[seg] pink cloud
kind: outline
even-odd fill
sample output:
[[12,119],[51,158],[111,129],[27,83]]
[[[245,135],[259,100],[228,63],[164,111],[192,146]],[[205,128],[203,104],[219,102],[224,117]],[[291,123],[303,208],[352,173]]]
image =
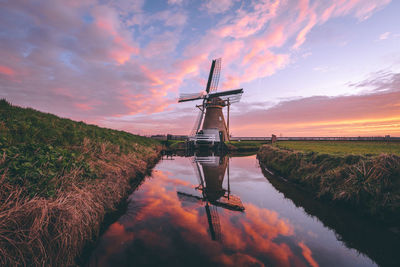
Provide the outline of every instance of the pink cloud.
[[87,103],[75,103],[75,106],[79,109],[83,111],[93,110],[92,109],[94,108]]
[[9,76],[13,76],[15,75],[15,71],[9,67],[2,65],[0,65],[0,74],[6,75]]
[[[276,212],[244,202],[246,209],[244,215],[218,209],[223,243],[219,243],[211,240],[208,228],[207,217],[204,211],[204,206],[203,202],[196,203],[180,201],[174,188],[178,185],[187,190],[194,190],[192,184],[180,181],[168,173],[159,170],[153,173],[154,178],[151,184],[144,184],[140,191],[142,206],[136,209],[135,220],[121,220],[110,227],[103,236],[104,242],[115,246],[98,246],[92,259],[99,264],[105,264],[108,258],[128,244],[132,244],[135,238],[145,248],[152,248],[150,252],[146,249],[142,251],[158,255],[158,251],[163,251],[163,255],[168,255],[172,258],[176,257],[180,252],[175,248],[184,245],[192,247],[191,251],[195,256],[204,261],[204,265],[218,265],[241,266],[262,265],[264,261],[277,266],[306,266],[308,258],[304,261],[302,252],[306,249],[304,243],[292,248],[287,244],[275,241],[280,237],[293,237],[295,228],[286,219],[280,218]],[[166,219],[171,223],[162,228],[157,226],[159,221]],[[240,222],[238,225],[236,216],[240,216]],[[170,231],[178,235],[165,234]],[[201,252],[201,256],[196,255],[196,251]],[[141,227],[144,222],[147,227]],[[137,254],[136,259],[140,261]],[[164,242],[159,242],[160,238]],[[145,257],[149,255],[139,255]]]
[[118,13],[114,10],[105,6],[99,6],[91,10],[95,21],[95,24],[100,31],[104,34],[109,36],[112,40],[112,45],[109,53],[110,57],[120,64],[124,64],[126,62],[130,59],[131,55],[139,53],[139,49],[137,45],[129,38],[130,33],[124,30],[118,17]]
[[[192,57],[199,53],[206,54],[206,58],[224,56],[223,87],[231,88],[239,86],[243,83],[252,81],[259,78],[273,75],[276,71],[285,67],[290,63],[291,52],[283,53],[273,52],[273,48],[279,48],[289,44],[293,49],[298,49],[307,41],[307,36],[315,26],[322,24],[331,18],[351,14],[357,18],[368,15],[389,3],[389,1],[382,2],[374,1],[367,3],[356,1],[338,1],[331,5],[315,1],[312,5],[308,0],[304,0],[295,5],[283,1],[267,2],[253,2],[250,9],[239,9],[234,16],[229,16],[210,31],[186,51],[187,57]],[[204,66],[204,59],[198,59],[195,65]],[[199,73],[196,69],[193,73]]]

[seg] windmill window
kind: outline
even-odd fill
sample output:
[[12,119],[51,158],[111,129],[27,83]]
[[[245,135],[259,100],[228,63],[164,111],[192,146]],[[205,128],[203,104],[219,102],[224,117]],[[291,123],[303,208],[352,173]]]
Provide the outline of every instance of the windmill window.
[[219,117],[219,121],[222,121],[222,117],[220,115]]

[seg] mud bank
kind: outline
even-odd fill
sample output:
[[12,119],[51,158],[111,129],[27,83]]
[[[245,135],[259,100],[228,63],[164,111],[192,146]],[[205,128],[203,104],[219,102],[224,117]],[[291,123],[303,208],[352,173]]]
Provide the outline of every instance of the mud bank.
[[298,152],[274,147],[269,145],[265,145],[260,148],[257,156],[261,164],[260,165],[268,168],[292,182],[297,184],[314,196],[340,205],[345,204],[361,214],[367,215],[388,224],[395,224],[400,219],[400,156],[383,154],[379,156],[370,157],[355,155],[338,156],[326,154]]

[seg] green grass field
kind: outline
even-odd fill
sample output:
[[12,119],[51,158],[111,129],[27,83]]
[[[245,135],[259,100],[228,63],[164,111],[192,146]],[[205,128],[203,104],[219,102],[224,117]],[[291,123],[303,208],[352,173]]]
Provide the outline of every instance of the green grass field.
[[315,152],[327,154],[343,155],[347,154],[370,155],[378,155],[383,153],[388,154],[393,154],[400,155],[400,142],[369,141],[281,141],[276,143],[276,146],[283,148],[300,151],[311,152]]
[[235,148],[237,150],[258,150],[262,145],[268,143],[264,141],[231,141],[226,143],[229,149],[229,147]]

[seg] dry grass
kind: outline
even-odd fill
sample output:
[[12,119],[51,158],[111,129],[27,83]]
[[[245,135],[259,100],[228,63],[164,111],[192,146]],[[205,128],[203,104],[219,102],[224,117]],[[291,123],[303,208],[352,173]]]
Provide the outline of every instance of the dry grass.
[[141,147],[141,153],[136,152],[125,154],[119,153],[119,147],[106,143],[96,146],[87,139],[85,139],[81,148],[82,152],[91,154],[91,159],[90,163],[95,169],[99,170],[103,178],[84,183],[79,178],[83,170],[75,169],[57,178],[62,182],[59,190],[54,198],[47,199],[38,197],[28,198],[24,195],[24,189],[6,182],[7,170],[3,170],[0,179],[0,266],[68,266],[75,265],[75,260],[86,243],[97,236],[105,214],[113,209],[127,194],[130,188],[130,182],[140,174],[145,173],[148,167],[155,162],[158,157],[158,152],[152,148]]
[[282,149],[266,145],[262,147],[258,153],[259,160],[266,166],[274,170],[283,176],[295,182],[304,186],[315,194],[315,196],[329,199],[334,202],[343,202],[348,203],[362,212],[373,216],[383,220],[392,222],[399,219],[400,211],[400,156],[394,155],[382,154],[378,156],[333,155],[314,153],[306,153]]

